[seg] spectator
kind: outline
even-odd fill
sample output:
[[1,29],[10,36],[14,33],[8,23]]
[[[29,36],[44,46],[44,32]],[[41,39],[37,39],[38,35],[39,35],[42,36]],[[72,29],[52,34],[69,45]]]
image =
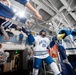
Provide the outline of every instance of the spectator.
[[4,52],[4,49],[1,43],[0,46],[0,73],[3,73],[4,64],[6,63],[9,56],[9,52]]
[[15,63],[14,68],[18,70],[19,68],[19,55],[15,57]]
[[29,73],[30,74],[32,74],[33,70],[33,49],[31,47],[31,51],[28,51],[27,58],[27,65]]
[[22,41],[24,36],[22,32],[19,34],[19,41],[21,45],[22,43]]

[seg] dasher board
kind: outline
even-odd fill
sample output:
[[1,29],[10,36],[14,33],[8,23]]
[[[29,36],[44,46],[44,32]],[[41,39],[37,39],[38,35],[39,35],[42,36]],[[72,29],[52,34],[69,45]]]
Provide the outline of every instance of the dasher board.
[[76,50],[66,50],[66,54],[69,55],[76,55]]
[[8,42],[9,43],[2,43],[4,49],[7,50],[24,50],[25,48],[25,44],[16,44]]

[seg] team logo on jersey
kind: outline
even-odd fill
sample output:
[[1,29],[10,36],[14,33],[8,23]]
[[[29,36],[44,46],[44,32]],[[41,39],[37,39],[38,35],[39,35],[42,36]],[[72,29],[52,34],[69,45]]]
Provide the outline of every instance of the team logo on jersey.
[[42,45],[42,47],[46,47],[47,42],[45,40],[41,40],[39,43],[39,45]]

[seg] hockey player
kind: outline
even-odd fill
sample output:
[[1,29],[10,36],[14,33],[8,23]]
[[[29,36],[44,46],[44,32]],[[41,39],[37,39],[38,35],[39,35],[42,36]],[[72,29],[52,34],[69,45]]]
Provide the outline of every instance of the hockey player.
[[[11,18],[13,18],[15,13],[13,11],[10,7],[10,3],[9,0],[0,0],[0,16],[7,18],[13,19]],[[28,1],[29,0],[14,0],[17,1],[31,10],[39,20],[42,20],[42,17],[34,8]]]
[[0,18],[0,26],[3,27],[4,31],[7,29],[12,29],[13,28],[17,30],[22,31],[26,34],[28,34],[28,32],[24,26],[19,26],[11,22],[4,19]]
[[44,29],[40,31],[39,35],[35,36],[35,37],[31,34],[29,34],[27,40],[30,44],[34,44],[35,48],[34,46],[34,60],[33,71],[33,75],[38,75],[38,72],[41,67],[42,60],[43,62],[44,60],[46,64],[47,63],[53,71],[54,73],[54,75],[61,75],[61,74],[56,64],[53,59],[49,56],[48,52],[46,51],[48,46],[50,45],[51,48],[53,44],[52,42],[51,44],[49,38],[46,37],[46,31]]
[[[14,24],[11,23],[13,22],[9,22],[12,17],[14,16],[14,12],[8,7],[10,7],[10,3],[9,0],[0,0],[0,11],[1,9],[0,14],[0,26],[1,24],[4,28],[5,29],[10,28],[14,28],[19,30],[23,30],[21,31],[26,32],[25,28],[18,26]],[[17,1],[24,5],[25,5],[35,13],[35,14],[38,18],[39,19],[40,19],[41,21],[42,17],[31,5],[27,0],[15,0]]]

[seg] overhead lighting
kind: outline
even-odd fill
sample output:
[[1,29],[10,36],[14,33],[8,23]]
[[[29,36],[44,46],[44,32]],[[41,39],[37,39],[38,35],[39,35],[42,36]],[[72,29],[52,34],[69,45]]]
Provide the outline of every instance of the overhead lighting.
[[18,17],[22,18],[23,17],[25,16],[25,12],[23,11],[21,11],[17,13]]
[[23,18],[25,16],[25,12],[20,10],[18,10],[14,8],[12,8],[13,11],[18,17]]
[[18,11],[14,8],[12,9],[15,14],[16,12]]
[[53,23],[49,23],[47,24],[51,26],[52,24]]
[[30,17],[33,17],[33,15],[30,15]]

